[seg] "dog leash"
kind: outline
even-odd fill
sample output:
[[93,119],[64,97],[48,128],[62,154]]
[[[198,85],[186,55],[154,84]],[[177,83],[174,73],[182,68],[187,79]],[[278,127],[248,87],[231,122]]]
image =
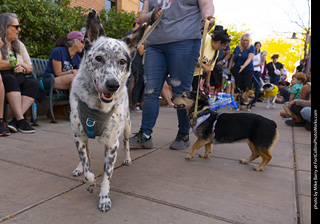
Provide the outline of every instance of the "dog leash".
[[200,59],[199,76],[197,88],[197,92],[195,105],[195,109],[192,120],[192,125],[196,125],[197,119],[198,101],[199,96],[200,78],[201,76],[202,60],[204,52],[205,45],[207,33],[208,28],[210,20],[206,20],[205,23],[203,31],[203,35],[201,43],[200,55]]
[[161,15],[152,25],[145,33],[140,41],[137,46],[137,50],[141,45],[147,38],[152,32],[159,23],[163,17],[163,14],[161,14]]

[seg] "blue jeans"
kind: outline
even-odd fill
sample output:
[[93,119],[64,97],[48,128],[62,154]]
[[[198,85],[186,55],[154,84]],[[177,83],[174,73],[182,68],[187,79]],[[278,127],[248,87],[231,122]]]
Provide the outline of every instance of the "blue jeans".
[[278,83],[280,80],[280,75],[276,76],[271,77],[270,75],[270,83],[277,85],[278,85]]
[[[172,87],[173,96],[181,95],[184,91],[189,91],[192,83],[194,71],[198,60],[201,42],[201,40],[187,40],[165,44],[148,46],[146,50],[144,70],[146,79],[145,87],[144,100],[141,129],[146,135],[151,135],[153,131],[152,130],[156,123],[159,112],[159,99],[164,83],[169,73],[170,75],[168,82]],[[177,110],[179,132],[186,134],[188,134],[190,128],[189,123],[189,119],[185,110]]]
[[261,76],[262,78],[261,72],[257,71],[254,71],[253,78],[253,82],[255,90],[255,97],[253,101],[253,103],[257,103],[256,102],[259,96],[261,84],[260,81]]

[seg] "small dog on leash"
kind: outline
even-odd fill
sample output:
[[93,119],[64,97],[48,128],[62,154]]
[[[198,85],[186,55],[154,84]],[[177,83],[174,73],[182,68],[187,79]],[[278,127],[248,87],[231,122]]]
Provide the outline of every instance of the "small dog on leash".
[[265,83],[260,77],[260,81],[262,85],[261,90],[262,91],[264,92],[264,96],[266,101],[266,108],[269,109],[270,107],[270,101],[274,110],[276,108],[275,103],[275,102],[277,98],[278,92],[278,87],[276,85],[269,83]]
[[246,88],[246,91],[244,92],[240,90],[240,93],[236,93],[235,96],[235,100],[239,106],[239,109],[238,107],[237,111],[242,110],[242,106],[246,106],[247,107],[247,111],[251,111],[253,99],[255,98],[255,88],[254,88],[251,90],[248,89],[250,88]]
[[[254,170],[259,171],[263,171],[266,166],[272,158],[270,152],[278,137],[277,126],[275,122],[259,115],[248,113],[225,113],[219,114],[213,111],[209,107],[208,98],[204,94],[200,94],[198,102],[198,109],[196,125],[190,124],[193,131],[198,138],[192,147],[192,151],[187,155],[186,159],[192,159],[200,147],[205,146],[205,153],[199,156],[202,158],[208,158],[212,149],[212,144],[226,143],[230,143],[241,140],[247,140],[249,147],[251,150],[252,154],[249,159],[241,159],[239,163],[247,164],[260,157],[263,159],[259,166],[254,166]],[[186,109],[189,117],[191,119],[195,110],[196,92],[184,92],[181,96],[172,98],[176,109]]]
[[119,138],[124,132],[124,141],[125,159],[123,163],[127,166],[131,164],[128,139],[131,131],[131,125],[126,84],[128,78],[130,74],[131,62],[136,54],[137,46],[143,35],[146,28],[146,24],[142,25],[130,35],[118,40],[106,37],[106,33],[102,26],[100,19],[96,11],[93,9],[89,12],[86,24],[86,33],[84,39],[84,48],[85,52],[78,72],[73,81],[72,89],[70,95],[70,101],[71,111],[70,118],[76,146],[80,159],[78,166],[73,172],[73,176],[79,176],[83,174],[87,185],[87,190],[91,193],[95,184],[95,175],[91,172],[88,144],[88,138],[94,138],[99,135],[99,141],[103,144],[105,149],[104,168],[104,173],[99,196],[99,209],[104,212],[111,210],[110,189],[110,181],[113,171],[119,145]]

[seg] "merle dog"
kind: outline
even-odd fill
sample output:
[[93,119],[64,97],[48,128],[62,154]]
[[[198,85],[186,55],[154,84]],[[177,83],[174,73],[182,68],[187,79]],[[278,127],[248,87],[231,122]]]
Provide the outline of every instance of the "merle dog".
[[106,33],[102,26],[100,19],[96,11],[93,8],[88,15],[86,26],[86,33],[84,39],[85,43],[84,48],[85,52],[78,72],[73,81],[72,89],[70,95],[71,112],[70,116],[72,129],[74,133],[74,138],[81,162],[73,172],[73,176],[79,176],[83,174],[86,182],[88,191],[92,192],[95,185],[95,176],[91,171],[88,146],[88,137],[94,138],[95,136],[99,136],[99,141],[105,146],[104,174],[99,196],[99,209],[104,212],[111,210],[111,201],[109,196],[110,188],[110,181],[113,171],[119,145],[119,136],[124,133],[125,166],[131,164],[128,140],[131,129],[126,83],[130,73],[131,62],[135,55],[138,43],[141,39],[146,28],[146,24],[144,24],[138,29],[130,35],[118,40],[106,37]]

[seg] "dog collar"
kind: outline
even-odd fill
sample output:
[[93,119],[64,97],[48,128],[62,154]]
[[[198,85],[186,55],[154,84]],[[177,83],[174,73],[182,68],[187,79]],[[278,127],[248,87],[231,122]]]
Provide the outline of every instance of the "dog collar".
[[115,107],[116,103],[111,109],[109,112],[105,113],[95,109],[90,108],[86,103],[80,100],[78,102],[78,109],[80,116],[80,120],[84,130],[88,137],[94,139],[96,135],[97,136],[101,136],[105,128],[106,123],[108,122],[112,115],[115,109]]

